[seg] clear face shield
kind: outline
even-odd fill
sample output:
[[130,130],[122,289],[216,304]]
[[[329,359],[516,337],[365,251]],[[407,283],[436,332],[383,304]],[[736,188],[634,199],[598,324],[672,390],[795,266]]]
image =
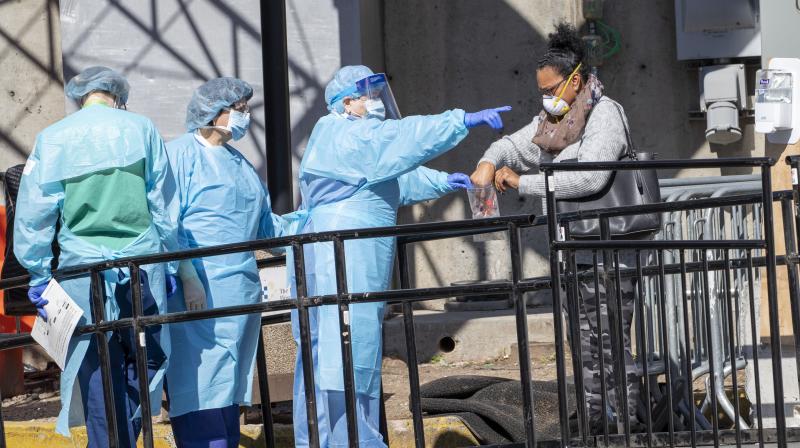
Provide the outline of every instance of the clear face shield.
[[356,82],[356,89],[359,95],[366,98],[367,118],[392,119],[398,119],[402,118],[385,73],[371,75]]

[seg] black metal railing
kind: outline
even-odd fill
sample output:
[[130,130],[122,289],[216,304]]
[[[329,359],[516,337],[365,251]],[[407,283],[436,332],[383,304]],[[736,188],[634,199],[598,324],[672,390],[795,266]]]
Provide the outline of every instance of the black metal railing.
[[[583,164],[560,163],[541,166],[549,185],[556,170],[682,169],[739,166],[761,168],[763,192],[755,194],[556,214],[556,197],[549,191],[546,198],[550,217],[517,216],[441,223],[416,224],[300,235],[123,259],[59,269],[56,280],[91,275],[93,324],[80,327],[75,334],[96,334],[109,426],[110,447],[120,447],[116,432],[108,348],[103,336],[109,331],[131,327],[138,334],[150,326],[236,315],[297,310],[310,446],[319,446],[308,308],[329,305],[338,307],[349,440],[350,447],[358,447],[354,379],[350,341],[349,304],[383,302],[401,304],[404,322],[415,445],[424,448],[425,440],[412,307],[414,302],[457,296],[508,295],[515,311],[524,424],[528,447],[552,444],[559,446],[628,445],[694,445],[729,443],[776,442],[781,446],[800,437],[795,429],[787,430],[783,410],[776,266],[784,263],[795,273],[788,278],[793,311],[797,306],[797,250],[794,235],[787,237],[787,256],[776,257],[772,219],[772,201],[781,202],[784,222],[791,222],[792,193],[796,204],[800,191],[772,193],[770,174],[772,159],[743,159],[630,162]],[[650,386],[661,387],[660,383],[648,381],[651,369],[643,322],[646,310],[639,309],[637,354],[641,355],[646,400],[646,430],[642,433],[633,433],[626,410],[625,386],[617,397],[616,407],[625,418],[618,422],[617,434],[610,434],[606,423],[601,434],[590,432],[580,362],[579,331],[571,318],[565,331],[562,312],[575,317],[578,308],[576,282],[588,279],[616,293],[608,308],[611,340],[617,385],[625,384],[623,357],[620,284],[625,279],[658,278],[662,286],[666,276],[679,275],[684,283],[700,278],[705,291],[703,305],[710,309],[709,278],[736,270],[748,272],[750,308],[755,308],[753,272],[766,267],[776,430],[767,430],[762,423],[762,393],[757,389],[757,430],[742,428],[738,420],[729,428],[721,428],[717,412],[712,412],[709,428],[691,411],[689,419],[681,406],[695,409],[695,393],[689,380],[682,391],[673,390],[672,375],[692,375],[691,356],[684,356],[680,372],[665,368],[666,432],[655,428]],[[142,265],[256,250],[275,250],[292,249],[296,283],[297,299],[155,315],[142,315],[142,293],[138,279]],[[739,205],[762,203],[766,230],[762,239],[709,241],[623,241],[608,239],[608,220],[611,216]],[[416,288],[411,285],[408,247],[418,242],[505,231],[511,265],[509,280],[475,285]],[[555,441],[537,441],[526,307],[524,292],[552,289],[554,302],[553,312],[561,437]],[[399,289],[354,293],[348,291],[344,241],[395,236],[398,245]],[[322,242],[333,242],[337,288],[336,294],[308,297],[303,246]],[[523,278],[520,228],[548,225],[551,275],[539,278]],[[117,268],[128,268],[132,279],[133,316],[112,321],[104,321],[105,290],[102,286],[102,271]],[[257,363],[266,446],[276,446],[269,404],[266,357],[260,340]],[[605,237],[594,241],[570,240],[568,232],[560,239],[558,228],[572,220],[599,218]],[[565,336],[572,342],[572,366],[576,387],[578,432],[570,432]],[[153,431],[147,383],[140,387],[143,446],[153,447]],[[651,251],[661,254],[666,250],[680,251],[680,263],[664,263],[661,255],[650,263],[642,263],[641,254]],[[0,338],[0,351],[34,343],[28,334]],[[686,306],[682,318],[710,331],[710,312],[689,315]],[[595,261],[593,269],[577,272],[576,253],[589,251]],[[146,345],[137,345],[136,360],[142,382],[146,383]],[[740,341],[728,341],[734,385],[736,390],[736,354],[742,349]],[[27,277],[0,280],[0,290],[26,286]],[[746,257],[707,258],[707,251],[728,252],[732,250],[745,251]],[[623,251],[635,251],[637,260],[634,267],[622,266],[618,259]],[[262,317],[262,325],[288,321],[288,313]],[[0,448],[6,444],[0,415]],[[683,335],[686,353],[692,350],[688,335]],[[717,407],[716,395],[709,393],[712,411]],[[669,328],[661,322],[661,340]],[[751,321],[751,337],[756,338],[755,322]],[[764,256],[753,256],[752,250],[763,250]],[[603,390],[602,399],[604,410],[608,400]],[[711,364],[710,371],[722,367]],[[723,294],[721,301],[732,301]]]
[[[789,272],[787,282],[793,309],[797,306],[796,242],[791,219],[791,192],[771,193],[771,170],[774,160],[766,158],[714,160],[543,164],[550,217],[548,224],[556,338],[564,334],[560,316],[562,309],[569,315],[568,334],[574,342],[578,337],[577,312],[581,301],[593,300],[598,311],[596,318],[599,325],[603,322],[599,310],[607,306],[612,367],[603,366],[605,355],[599,354],[602,410],[614,407],[618,434],[609,434],[608,414],[603,412],[600,434],[590,431],[586,407],[578,405],[579,445],[596,444],[634,446],[687,446],[775,442],[779,447],[798,440],[797,428],[786,429],[776,267],[785,263]],[[758,195],[745,195],[561,214],[556,213],[557,196],[551,189],[556,171],[594,171],[598,170],[718,168],[736,166],[760,169],[762,192]],[[640,240],[636,241],[611,239],[609,217],[692,208],[727,207],[755,202],[762,203],[764,230],[762,239],[738,240]],[[733,420],[721,428],[716,382],[708,379],[725,373],[726,366],[715,363],[711,352],[704,397],[708,412],[702,413],[696,408],[692,357],[701,347],[688,333],[690,327],[704,329],[706,341],[717,337],[722,326],[728,330],[725,346],[703,345],[704,350],[725,349],[733,398]],[[639,317],[635,328],[636,358],[641,364],[644,401],[643,432],[632,432],[627,395],[631,365],[626,365],[624,340],[621,283],[623,279],[636,280],[638,296],[634,306]],[[757,334],[754,268],[765,267],[775,429],[766,430],[763,421],[763,399],[758,368],[760,345]],[[732,297],[749,299],[750,343],[755,379],[755,414],[748,423],[739,412],[742,406],[738,381],[739,360],[744,347],[740,337],[739,302]],[[670,334],[682,326],[677,322],[666,322],[667,311],[664,285],[668,275],[679,275],[683,287],[678,300],[684,332],[678,336],[682,360],[668,360]],[[653,326],[653,334],[648,334],[644,318],[642,282],[654,276],[659,286],[655,308],[648,315],[661,317]],[[569,223],[583,219],[599,219],[601,234],[598,240],[570,240]],[[779,201],[781,205],[787,256],[776,257],[772,201]],[[562,422],[567,418],[564,354],[557,350],[560,409]],[[580,358],[573,355],[577,403],[587,403]],[[746,270],[749,290],[746,294],[730,289],[730,275],[734,270]],[[654,430],[653,385],[663,389],[661,403],[662,431]],[[657,361],[664,367],[655,370],[654,381],[648,361],[654,361],[646,336],[655,338],[661,347]],[[699,280],[702,293],[690,299],[701,303],[700,309],[689,307],[688,282]],[[586,280],[594,282],[594,298],[578,297],[578,283]],[[616,403],[608,403],[605,373],[610,369],[616,390]],[[576,254],[591,257],[593,267],[586,273],[576,267]],[[667,250],[679,252],[679,263],[668,265],[662,261]],[[634,266],[624,266],[619,262],[622,254],[635,255]],[[642,255],[649,254],[656,261],[646,268],[642,264]],[[562,424],[562,440],[570,440],[569,430]],[[730,251],[743,252],[744,258],[733,259]],[[753,257],[753,250],[762,250],[765,256]],[[600,285],[609,297],[600,297]],[[682,377],[683,382],[676,382],[672,376]],[[687,254],[697,262],[687,263]],[[676,390],[675,384],[682,384],[681,390]]]

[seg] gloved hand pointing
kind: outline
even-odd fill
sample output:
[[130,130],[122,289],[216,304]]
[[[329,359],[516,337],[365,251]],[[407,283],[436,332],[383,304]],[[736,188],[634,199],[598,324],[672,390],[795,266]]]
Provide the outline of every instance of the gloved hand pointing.
[[471,182],[469,176],[463,173],[452,173],[447,176],[447,183],[450,188],[454,189],[469,189],[473,187]]
[[485,124],[496,130],[501,130],[504,126],[500,114],[502,112],[507,112],[513,109],[510,105],[496,108],[482,110],[478,112],[465,114],[464,123],[467,128],[472,128],[480,125]]
[[48,317],[46,312],[44,306],[49,303],[48,300],[44,299],[42,295],[49,283],[45,283],[40,285],[29,287],[28,292],[28,296],[30,301],[34,304],[37,309],[38,314],[46,321]]

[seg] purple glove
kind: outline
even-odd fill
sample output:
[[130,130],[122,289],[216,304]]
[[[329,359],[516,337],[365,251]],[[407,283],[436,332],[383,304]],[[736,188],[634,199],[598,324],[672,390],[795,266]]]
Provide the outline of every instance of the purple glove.
[[513,109],[510,105],[496,108],[482,110],[474,113],[466,113],[464,119],[464,123],[467,128],[472,128],[484,124],[490,126],[492,129],[499,130],[503,129],[504,125],[500,116],[500,112],[507,112]]
[[473,188],[470,178],[467,174],[461,173],[452,173],[447,176],[447,183],[450,188],[454,189],[469,189]]
[[28,292],[28,296],[30,301],[36,306],[38,314],[46,321],[48,317],[46,312],[44,306],[49,303],[47,300],[42,297],[43,292],[44,292],[48,285],[48,282],[43,284],[29,287]]
[[166,277],[166,288],[167,298],[171,298],[177,291],[177,276],[168,274]]

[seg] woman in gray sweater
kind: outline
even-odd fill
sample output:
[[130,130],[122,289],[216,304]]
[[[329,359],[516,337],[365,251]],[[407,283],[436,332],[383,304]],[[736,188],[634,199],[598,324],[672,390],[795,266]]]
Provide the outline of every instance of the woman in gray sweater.
[[[584,61],[584,47],[576,29],[570,25],[561,23],[549,37],[549,49],[537,66],[537,83],[543,98],[543,110],[524,128],[493,143],[480,160],[471,180],[476,185],[494,184],[498,190],[516,189],[522,195],[545,198],[545,176],[537,172],[539,163],[568,160],[583,162],[616,161],[627,151],[627,122],[621,105],[603,95],[603,87]],[[596,293],[593,281],[579,282],[579,304],[580,350],[573,349],[573,353],[580,353],[590,428],[595,434],[601,433],[604,413],[612,430],[617,426],[616,380],[611,357],[607,300],[614,297],[613,290],[606,294],[602,286]],[[635,372],[631,348],[630,332],[635,298],[633,281],[622,281],[621,286],[628,410],[633,432],[642,428],[638,417],[639,401],[639,378]],[[581,198],[599,192],[610,179],[611,171],[573,172],[555,172],[555,195],[559,199]],[[601,350],[603,354],[608,397],[605,412],[602,407],[599,357]],[[598,346],[597,297],[598,293],[603,323],[602,351]],[[584,264],[579,258],[579,269],[590,269],[591,265]]]

